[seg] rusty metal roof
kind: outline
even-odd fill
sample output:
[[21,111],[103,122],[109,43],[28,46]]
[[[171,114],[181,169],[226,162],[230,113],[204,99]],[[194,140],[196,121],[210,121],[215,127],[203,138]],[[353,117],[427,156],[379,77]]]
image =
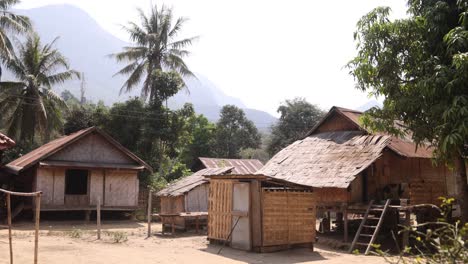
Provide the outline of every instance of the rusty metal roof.
[[15,142],[11,139],[5,135],[1,133],[0,134],[0,150],[4,150],[13,147],[15,144]]
[[84,129],[63,137],[54,140],[30,152],[7,164],[5,168],[14,173],[17,174],[23,170],[28,168],[34,165],[48,157],[54,154],[73,143],[87,135],[93,133],[98,133],[106,139],[113,145],[132,159],[139,164],[143,166],[150,171],[152,171],[151,167],[138,157],[120,144],[107,134],[100,130],[95,127],[89,127],[91,128]]
[[263,167],[263,163],[256,159],[230,159],[214,158],[210,158],[200,157],[199,159],[206,168],[215,168],[230,167],[234,167],[232,174],[243,175],[253,174],[261,168]]
[[[433,148],[428,146],[421,146],[417,147],[416,143],[411,139],[411,135],[408,134],[403,138],[392,136],[387,147],[399,155],[406,157],[421,158],[431,158],[432,156]],[[328,118],[334,114],[339,114],[343,116],[348,120],[354,123],[359,129],[359,130],[364,131],[369,134],[372,134],[372,132],[365,129],[361,124],[359,120],[363,112],[358,111],[334,106],[330,110],[326,116],[313,128],[308,132],[307,136],[313,135],[320,126],[329,119]],[[401,122],[396,122],[396,126],[397,125],[401,126]]]
[[382,151],[388,144],[390,137],[385,135],[368,135],[361,131],[339,131],[335,132],[326,132],[310,136],[302,140],[298,140],[278,153],[261,169],[256,174],[263,175],[280,179],[303,185],[315,187],[326,187],[347,188],[360,172],[364,170],[378,158],[382,155]]
[[207,176],[218,175],[225,174],[230,172],[235,168],[231,167],[225,167],[221,168],[208,168],[200,170],[189,176],[184,177],[175,181],[171,183],[165,188],[157,193],[158,196],[177,196],[182,195],[203,184],[208,183],[208,180],[204,177]]

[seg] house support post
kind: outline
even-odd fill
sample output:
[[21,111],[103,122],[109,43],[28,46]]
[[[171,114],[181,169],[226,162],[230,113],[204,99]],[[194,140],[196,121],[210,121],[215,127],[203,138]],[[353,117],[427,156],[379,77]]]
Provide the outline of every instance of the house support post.
[[347,205],[345,205],[342,207],[342,211],[344,223],[344,238],[343,238],[345,243],[349,242],[348,241],[348,210]]
[[410,224],[411,212],[411,210],[407,209],[405,211],[405,220],[404,225],[403,225],[405,230],[404,230],[402,238],[402,249],[404,250],[409,244],[409,235],[411,222]]
[[92,210],[86,210],[85,213],[85,222],[88,223],[90,221],[91,211]]
[[[151,235],[151,230],[152,212],[152,191],[150,188],[148,196],[147,218],[147,229],[148,227],[147,234],[148,239]],[[164,223],[162,226],[162,232],[164,235]]]

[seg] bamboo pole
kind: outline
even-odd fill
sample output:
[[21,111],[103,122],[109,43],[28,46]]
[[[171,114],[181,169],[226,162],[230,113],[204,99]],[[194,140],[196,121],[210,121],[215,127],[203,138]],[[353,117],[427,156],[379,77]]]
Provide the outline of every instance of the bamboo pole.
[[149,238],[151,235],[151,225],[152,215],[151,217],[152,211],[152,191],[151,189],[149,190],[148,201],[147,215],[148,227],[148,231],[147,237]]
[[97,239],[100,240],[101,238],[101,205],[100,198],[98,195],[97,200],[97,232]]
[[2,192],[6,194],[9,194],[17,196],[30,197],[34,197],[38,195],[38,194],[42,194],[42,192],[34,192],[28,193],[14,192],[2,189],[0,189],[0,192]]
[[34,255],[34,264],[37,264],[38,262],[38,240],[39,232],[40,214],[41,195],[41,193],[38,193],[36,196],[36,200],[35,219],[35,236]]
[[8,230],[9,243],[10,257],[10,264],[13,264],[13,255],[12,236],[12,224],[11,205],[11,194],[9,193],[6,194],[7,202],[7,212]]

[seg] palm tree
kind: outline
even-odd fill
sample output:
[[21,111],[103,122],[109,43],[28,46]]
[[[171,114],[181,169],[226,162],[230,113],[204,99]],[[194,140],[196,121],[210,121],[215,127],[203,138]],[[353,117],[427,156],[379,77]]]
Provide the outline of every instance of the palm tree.
[[141,9],[137,9],[141,20],[139,25],[133,22],[129,22],[127,26],[123,26],[123,29],[129,33],[131,40],[135,43],[135,47],[124,47],[124,51],[110,55],[120,62],[125,61],[130,63],[115,74],[118,75],[129,75],[120,92],[129,92],[139,84],[144,79],[141,95],[145,99],[149,96],[151,100],[154,93],[153,89],[158,89],[152,86],[152,75],[155,70],[170,70],[175,71],[183,76],[194,76],[182,59],[191,53],[184,48],[191,45],[198,37],[194,37],[177,40],[176,39],[187,19],[183,17],[178,18],[172,26],[173,18],[172,9],[163,6],[159,9],[155,5],[148,16]]
[[13,74],[18,81],[0,82],[0,113],[9,135],[23,141],[34,142],[37,131],[46,141],[51,132],[59,128],[62,123],[62,110],[66,109],[66,104],[57,94],[52,91],[52,86],[56,84],[60,84],[79,76],[78,72],[70,69],[66,59],[54,46],[57,38],[49,44],[42,45],[39,36],[33,33],[27,37],[24,43],[18,44],[17,55],[12,58],[6,66]]
[[[29,18],[25,16],[17,15],[10,11],[11,7],[21,2],[18,0],[0,0],[0,57],[3,62],[6,62],[12,58],[14,53],[14,49],[12,43],[10,39],[9,34],[20,34],[30,30],[31,28],[31,24]],[[2,74],[2,69],[0,66],[0,79]]]

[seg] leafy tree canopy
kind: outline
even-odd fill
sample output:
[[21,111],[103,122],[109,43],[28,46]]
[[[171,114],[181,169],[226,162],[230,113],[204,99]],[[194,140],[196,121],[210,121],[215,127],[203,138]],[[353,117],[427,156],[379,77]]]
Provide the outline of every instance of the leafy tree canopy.
[[268,154],[273,155],[285,147],[297,140],[302,138],[312,127],[316,125],[321,118],[326,114],[316,106],[308,102],[303,98],[296,98],[292,100],[286,100],[277,110],[281,115],[281,116],[277,124],[273,125],[270,140],[267,147]]
[[258,148],[261,144],[261,136],[252,121],[247,119],[243,110],[233,105],[227,105],[222,108],[219,120],[216,125],[215,143],[217,156],[221,158],[240,158],[240,150],[247,148]]
[[[355,37],[357,44],[358,54],[348,65],[357,82],[357,88],[377,96],[384,96],[385,100],[382,109],[373,108],[363,120],[366,125],[374,129],[383,130],[396,134],[409,133],[418,144],[429,143],[435,147],[435,157],[450,163],[454,162],[458,170],[457,183],[459,195],[458,199],[461,205],[464,219],[468,220],[468,191],[465,164],[468,147],[468,2],[463,0],[408,0],[409,17],[393,21],[389,19],[390,8],[378,7],[366,15],[358,22]],[[394,120],[403,121],[404,125],[399,127],[394,126]]]

